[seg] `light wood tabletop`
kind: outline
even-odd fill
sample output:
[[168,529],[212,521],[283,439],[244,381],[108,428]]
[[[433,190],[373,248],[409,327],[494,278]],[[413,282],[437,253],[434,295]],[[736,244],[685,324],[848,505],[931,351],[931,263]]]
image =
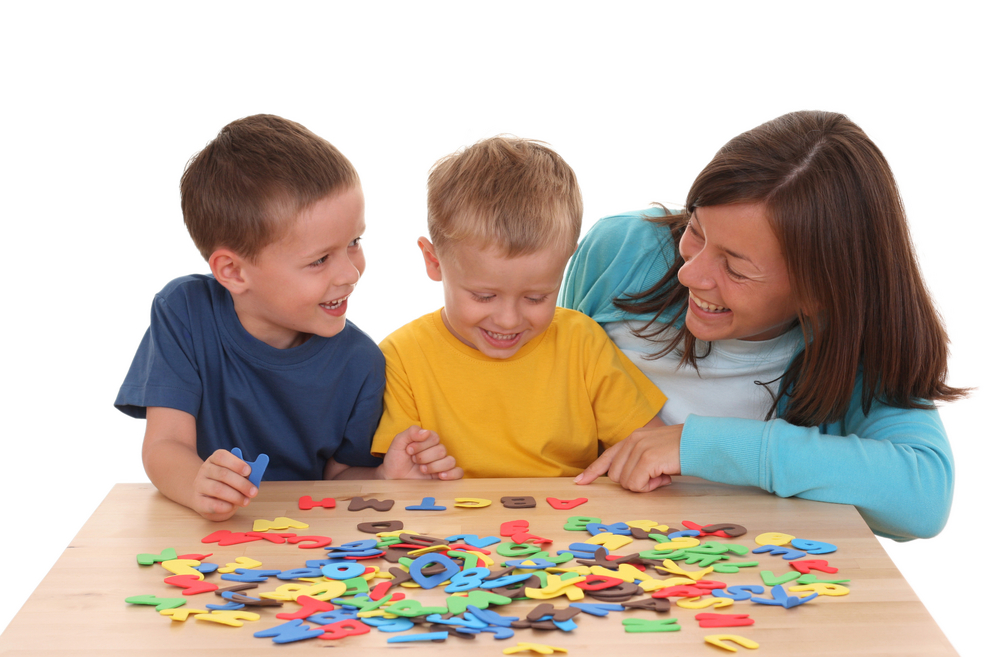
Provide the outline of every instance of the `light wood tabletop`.
[[[33,655],[67,651],[74,655],[143,654],[272,654],[276,651],[340,647],[376,655],[405,649],[415,656],[439,652],[500,655],[520,642],[562,647],[572,655],[608,655],[620,649],[631,655],[721,655],[727,652],[704,642],[709,635],[737,635],[759,643],[759,649],[737,648],[737,652],[758,655],[953,655],[957,654],[853,507],[781,498],[750,488],[731,487],[679,476],[674,484],[646,494],[629,493],[606,479],[581,488],[568,479],[468,479],[456,482],[380,481],[264,482],[256,499],[229,521],[214,524],[161,496],[151,484],[117,484],[0,637],[0,655]],[[181,589],[162,581],[171,574],[159,564],[139,566],[136,555],[174,549],[177,555],[213,553],[203,561],[223,566],[245,556],[263,563],[259,568],[284,571],[304,567],[306,560],[326,559],[326,550],[264,540],[222,546],[201,540],[219,530],[250,532],[256,519],[292,518],[309,526],[281,532],[332,538],[331,547],[376,536],[358,530],[358,524],[398,520],[409,533],[444,538],[462,534],[499,537],[502,522],[525,519],[530,533],[553,540],[542,548],[551,554],[592,537],[589,532],[563,529],[570,516],[597,518],[605,524],[649,520],[669,527],[668,533],[685,529],[682,520],[704,525],[735,522],[748,530],[737,538],[705,537],[699,540],[757,548],[756,537],[771,531],[838,546],[835,552],[804,557],[827,560],[837,573],[812,572],[821,580],[848,580],[849,595],[822,595],[793,608],[738,601],[724,608],[684,609],[674,596],[668,613],[644,609],[615,610],[603,617],[578,613],[573,630],[514,629],[514,637],[498,641],[486,632],[469,639],[452,636],[442,643],[387,643],[390,637],[431,631],[424,625],[400,634],[379,631],[333,640],[311,639],[281,646],[253,634],[287,622],[274,616],[300,610],[295,600],[278,607],[245,608],[261,617],[238,628],[193,618],[178,622],[148,606],[125,603],[130,596],[152,595],[161,598],[182,598]],[[782,556],[750,553],[732,558],[732,563],[759,562],[731,574],[709,573],[702,579],[725,582],[728,586],[761,585],[764,570],[778,577],[794,571]],[[702,628],[694,616],[704,613],[748,614],[756,623],[745,627]],[[623,619],[677,619],[680,631],[625,633]],[[561,610],[571,603],[565,596],[549,600],[518,601],[492,609],[502,615],[523,617],[546,601]],[[442,589],[391,588],[427,606],[443,606],[448,595]],[[348,510],[353,497],[396,501],[391,511]],[[184,607],[205,609],[206,604],[227,604],[219,595],[209,592],[189,596]],[[655,549],[656,541],[637,537],[632,544],[611,551],[616,556]],[[306,494],[314,499],[335,498],[336,508],[298,509],[298,499]],[[503,496],[534,497],[535,508],[508,508],[500,503]],[[562,500],[588,498],[581,506],[560,511],[545,500],[550,497]],[[246,593],[254,596],[289,583],[272,578]],[[431,496],[445,511],[405,510]],[[455,507],[460,497],[492,501],[488,507]],[[385,571],[396,564],[377,558],[359,562]],[[204,579],[223,588],[232,586],[215,572]],[[498,563],[505,560],[493,545],[485,548]],[[653,579],[673,577],[647,568]],[[651,594],[641,591],[630,600],[649,599]],[[700,567],[681,563],[683,569],[696,572]],[[603,603],[588,596],[582,603]],[[760,598],[772,598],[767,586]]]

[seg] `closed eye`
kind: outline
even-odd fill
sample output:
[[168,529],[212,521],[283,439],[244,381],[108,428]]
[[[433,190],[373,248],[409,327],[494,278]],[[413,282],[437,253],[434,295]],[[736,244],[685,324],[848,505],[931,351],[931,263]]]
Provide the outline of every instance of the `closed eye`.
[[544,295],[540,297],[526,297],[529,302],[534,304],[538,304],[543,303],[547,299],[549,295]]
[[318,267],[324,264],[328,259],[330,255],[326,255],[313,262],[312,262],[307,266],[311,267]]
[[483,303],[487,302],[493,299],[495,295],[483,295],[472,293],[472,295],[475,301]]
[[727,260],[724,265],[726,273],[735,280],[744,280],[748,278],[747,276],[738,273],[731,268]]

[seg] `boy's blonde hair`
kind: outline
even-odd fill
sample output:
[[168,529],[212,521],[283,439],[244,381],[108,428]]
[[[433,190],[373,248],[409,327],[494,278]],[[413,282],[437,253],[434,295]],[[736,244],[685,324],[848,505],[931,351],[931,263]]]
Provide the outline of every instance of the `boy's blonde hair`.
[[253,262],[264,247],[282,238],[291,224],[290,220],[311,205],[332,194],[344,191],[359,184],[358,174],[349,161],[333,145],[297,123],[274,115],[255,115],[234,121],[223,128],[215,139],[189,161],[181,180],[182,213],[190,235],[206,261],[216,249],[226,247]]
[[533,253],[543,248],[564,243],[569,254],[575,249],[580,234],[582,218],[582,199],[574,171],[560,156],[541,142],[508,136],[497,136],[479,142],[441,159],[433,167],[428,178],[428,226],[432,242],[439,252],[446,252],[450,243],[466,240],[497,249],[506,257],[515,257]]

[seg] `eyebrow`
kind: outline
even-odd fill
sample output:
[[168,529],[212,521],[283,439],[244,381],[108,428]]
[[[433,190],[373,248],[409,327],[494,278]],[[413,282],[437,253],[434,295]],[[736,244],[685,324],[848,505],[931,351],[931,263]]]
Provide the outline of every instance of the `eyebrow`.
[[[303,259],[315,259],[331,252],[335,250],[335,245],[328,245],[318,248],[302,256]],[[351,240],[356,239],[363,236],[367,226],[363,224],[361,227],[361,231]]]

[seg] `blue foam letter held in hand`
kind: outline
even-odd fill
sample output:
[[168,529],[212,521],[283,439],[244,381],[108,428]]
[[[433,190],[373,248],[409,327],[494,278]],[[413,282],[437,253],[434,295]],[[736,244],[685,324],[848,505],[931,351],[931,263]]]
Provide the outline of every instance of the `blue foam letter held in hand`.
[[253,485],[259,488],[262,477],[269,462],[269,457],[265,454],[260,454],[256,461],[251,462],[244,459],[241,449],[236,447],[230,451],[236,456],[251,466],[251,472],[248,478]]

